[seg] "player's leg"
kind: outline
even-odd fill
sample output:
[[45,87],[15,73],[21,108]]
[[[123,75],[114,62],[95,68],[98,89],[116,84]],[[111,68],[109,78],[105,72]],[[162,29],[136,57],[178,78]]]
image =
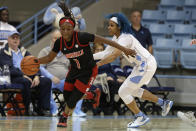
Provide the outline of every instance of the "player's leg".
[[[137,96],[141,96],[143,92],[143,90],[137,90],[137,91],[132,89],[131,87],[135,87],[137,85],[133,83],[130,85],[129,83],[125,82],[130,80],[127,78],[123,84],[121,86],[118,92],[119,95],[124,102],[130,110],[134,113],[135,117],[135,120],[132,122],[128,123],[127,127],[130,128],[134,128],[139,127],[146,124],[150,119],[142,112],[141,112],[136,103],[134,99],[133,95],[135,92]],[[142,89],[138,87],[136,87],[139,89]]]
[[59,127],[67,127],[67,119],[69,114],[69,110],[70,110],[68,106],[67,107],[67,103],[71,95],[73,90],[74,90],[74,81],[72,81],[68,78],[67,78],[65,83],[64,86],[63,97],[64,95],[64,101],[66,105],[65,104],[65,109],[63,113],[61,115],[59,121],[57,125]]

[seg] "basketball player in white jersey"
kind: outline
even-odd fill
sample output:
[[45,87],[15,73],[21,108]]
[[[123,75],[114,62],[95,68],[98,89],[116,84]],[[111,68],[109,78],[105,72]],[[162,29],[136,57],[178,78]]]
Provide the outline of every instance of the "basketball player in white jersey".
[[[148,84],[153,76],[156,70],[157,66],[155,58],[144,48],[142,46],[137,39],[132,36],[131,33],[131,28],[129,23],[127,19],[124,15],[120,13],[118,13],[114,14],[108,15],[109,20],[109,24],[108,28],[109,34],[113,36],[113,40],[121,45],[134,50],[136,51],[136,56],[131,57],[131,56],[127,57],[127,56],[123,54],[123,55],[130,63],[134,63],[134,67],[132,72],[124,82],[119,89],[118,93],[121,98],[130,110],[135,114],[135,118],[137,118],[132,122],[128,123],[127,127],[130,128],[134,128],[139,127],[145,124],[149,121],[149,117],[148,117],[142,112],[140,110],[137,106],[136,101],[135,103],[134,97],[136,97],[153,102],[159,104],[162,108],[162,116],[166,116],[170,110],[173,104],[173,101],[168,100],[164,100],[160,98],[159,98],[148,91],[142,88],[140,88],[144,85]],[[96,64],[99,66],[109,63],[113,61],[119,56],[123,53],[121,51],[110,46],[108,46],[105,50],[99,53],[94,54],[94,59],[102,59]]]

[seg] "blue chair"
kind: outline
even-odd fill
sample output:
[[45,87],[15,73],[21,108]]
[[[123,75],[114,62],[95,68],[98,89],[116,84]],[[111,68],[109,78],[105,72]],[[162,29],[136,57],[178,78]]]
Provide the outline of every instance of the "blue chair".
[[191,12],[187,10],[188,11],[182,11],[172,10],[168,10],[167,12],[166,19],[166,23],[169,24],[181,24],[185,23],[185,22],[190,20]]
[[167,69],[169,68],[173,68],[175,60],[174,58],[175,52],[174,53],[176,46],[180,46],[177,44],[179,44],[177,40],[175,39],[170,39],[158,38],[156,41],[156,45],[154,46],[153,47],[154,50],[153,51],[155,58],[157,62],[158,68],[163,68]]
[[174,37],[177,38],[192,38],[193,34],[194,36],[196,32],[196,28],[195,25],[189,24],[191,25],[177,24],[176,24],[174,28]]
[[163,23],[166,18],[166,13],[164,11],[152,10],[144,10],[142,16],[142,20],[145,24],[158,23]]
[[196,9],[196,0],[185,0],[184,7],[185,10],[191,10]]
[[196,10],[192,10],[191,21],[192,24],[196,24]]
[[149,29],[153,37],[159,38],[160,37],[171,37],[171,35],[172,35],[174,31],[174,27],[172,25],[164,24],[151,24],[149,27]]
[[188,69],[196,69],[196,58],[195,60],[196,56],[196,45],[192,45],[192,47],[190,44],[192,39],[186,39],[182,40],[182,45],[180,51],[180,61],[183,68]]
[[161,0],[159,7],[160,10],[172,10],[181,9],[182,11],[183,8],[184,0]]

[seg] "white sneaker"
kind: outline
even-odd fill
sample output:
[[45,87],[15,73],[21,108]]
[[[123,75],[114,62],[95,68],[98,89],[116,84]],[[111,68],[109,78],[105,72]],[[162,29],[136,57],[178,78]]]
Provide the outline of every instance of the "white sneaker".
[[167,100],[165,100],[163,105],[162,108],[162,116],[166,116],[169,112],[173,105],[173,101]]
[[73,112],[72,116],[75,117],[86,117],[86,113],[85,113],[81,111],[76,111],[78,112]]
[[196,119],[194,115],[194,112],[188,111],[190,112],[184,113],[180,111],[178,111],[177,114],[178,117],[184,121],[193,125],[194,126],[196,126]]
[[144,125],[150,121],[150,118],[146,116],[145,117],[143,116],[139,116],[141,117],[137,117],[134,121],[127,124],[127,128],[136,128],[141,126]]

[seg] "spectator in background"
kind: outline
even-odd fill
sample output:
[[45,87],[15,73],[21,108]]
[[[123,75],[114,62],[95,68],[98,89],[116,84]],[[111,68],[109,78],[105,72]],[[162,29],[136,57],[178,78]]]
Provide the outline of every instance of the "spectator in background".
[[40,77],[40,73],[35,74],[37,75],[32,76],[28,76],[22,73],[21,68],[20,70],[20,65],[22,58],[31,54],[23,47],[20,47],[20,34],[16,31],[12,31],[14,32],[10,32],[8,36],[8,44],[6,44],[5,48],[2,49],[0,53],[0,64],[3,65],[8,65],[10,70],[11,78],[11,83],[14,84],[22,84],[23,86],[22,92],[23,100],[25,107],[25,115],[29,115],[29,106],[31,99],[31,93],[30,89],[33,88],[37,90],[39,90],[35,93],[39,92],[39,96],[35,96],[38,97],[38,100],[36,112],[41,116],[45,115],[47,109],[48,110],[50,107],[51,83],[50,79],[49,79],[45,77]]
[[133,10],[130,16],[131,26],[132,31],[132,35],[141,43],[143,47],[147,49],[151,54],[153,54],[153,50],[152,45],[153,43],[151,34],[149,30],[141,25],[141,20],[142,12],[138,10],[134,10],[134,12]]
[[[41,74],[46,77],[51,79],[52,83],[52,89],[56,88],[63,92],[65,77],[68,71],[69,63],[69,61],[60,51],[53,61],[48,64],[42,65],[40,69],[41,70]],[[48,46],[42,49],[39,54],[38,57],[42,57],[48,55],[48,54],[51,50],[53,47],[56,40],[61,37],[61,34],[59,30],[57,29],[53,31],[51,37],[51,41],[50,46]],[[52,92],[51,94],[50,107],[50,111],[52,115],[52,116],[56,116],[58,113],[58,108],[55,101],[54,102],[54,98],[52,96]]]
[[[56,2],[52,4],[51,4],[46,11],[44,15],[43,20],[46,25],[53,24],[54,27],[59,28],[59,21],[63,16],[64,18],[64,15],[62,11],[58,6]],[[84,17],[83,19],[82,16],[81,11],[79,7],[74,7],[72,8],[71,9],[71,10],[75,18],[76,23],[75,30],[79,30],[82,31],[86,29],[86,25]]]
[[8,8],[6,7],[0,7],[0,49],[5,47],[6,42],[7,44],[8,35],[10,32],[15,30],[17,29],[13,26],[9,24],[8,23],[9,19],[9,15]]
[[[98,70],[98,74],[95,80],[93,85],[94,85],[101,88],[102,91],[100,99],[100,105],[97,109],[93,110],[94,114],[95,115],[99,115],[103,110],[104,115],[112,115],[115,110],[117,111],[119,115],[123,115],[122,114],[121,110],[122,112],[120,105],[121,107],[122,99],[120,104],[120,99],[118,95],[118,90],[120,86],[124,80],[123,80],[119,78],[118,77],[114,71],[111,64],[110,63],[99,67]],[[97,43],[93,45],[93,52],[96,53],[100,52],[104,50],[104,44],[100,43]],[[118,100],[116,102],[115,99],[114,99],[116,95],[118,96]],[[120,70],[119,68],[118,70]]]

